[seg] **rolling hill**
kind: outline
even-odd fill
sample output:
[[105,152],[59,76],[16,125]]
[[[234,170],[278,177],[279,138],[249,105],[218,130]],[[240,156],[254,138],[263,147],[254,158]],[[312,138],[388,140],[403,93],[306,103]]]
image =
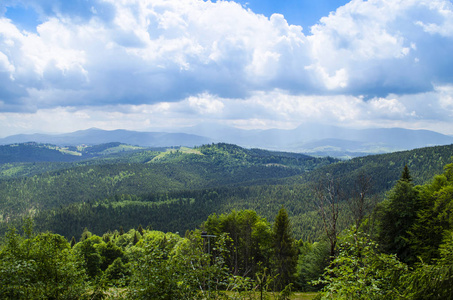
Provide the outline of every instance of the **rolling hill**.
[[305,124],[290,130],[275,129],[263,130],[242,130],[225,126],[220,126],[212,124],[201,124],[191,128],[179,129],[179,131],[190,133],[196,133],[207,137],[217,142],[221,141],[231,143],[250,148],[252,147],[268,149],[277,149],[287,151],[305,153],[312,155],[341,157],[345,158],[407,150],[438,145],[447,145],[453,143],[453,137],[426,130],[413,130],[398,128],[353,129],[317,124]]
[[172,132],[141,132],[125,130],[103,130],[94,128],[71,133],[54,135],[42,134],[16,135],[0,139],[0,145],[19,143],[34,142],[52,144],[62,147],[84,145],[94,145],[114,142],[145,147],[161,147],[180,146],[193,147],[213,143],[227,143],[234,144],[247,148],[258,148],[279,151],[295,152],[318,156],[330,156],[342,158],[346,158],[399,151],[439,145],[453,144],[453,137],[426,130],[411,130],[399,128],[353,129],[315,124],[305,124],[291,130],[274,129],[264,130],[246,130],[213,124],[200,124],[193,127],[176,129]]
[[[9,224],[19,224],[22,216],[34,216],[38,230],[50,230],[70,237],[79,235],[85,227],[99,234],[122,226],[126,229],[142,225],[165,231],[181,232],[198,227],[210,214],[228,212],[234,209],[253,209],[270,221],[282,205],[286,207],[292,219],[297,238],[316,239],[321,235],[321,224],[313,204],[312,185],[328,174],[339,179],[345,188],[353,187],[356,177],[363,173],[372,177],[373,189],[370,194],[382,198],[399,177],[404,166],[408,165],[417,185],[423,183],[442,171],[443,166],[452,161],[453,146],[438,146],[385,154],[360,157],[346,161],[340,161],[330,158],[316,158],[301,154],[254,149],[247,149],[231,144],[212,144],[199,147],[171,149],[164,151],[156,151],[148,149],[137,149],[127,152],[117,152],[72,162],[13,162],[1,164],[0,189],[0,226],[4,231]],[[110,149],[119,149],[117,144],[86,147],[96,153],[108,153]],[[348,218],[345,210],[342,226],[346,226]],[[37,143],[37,152],[41,151]]]

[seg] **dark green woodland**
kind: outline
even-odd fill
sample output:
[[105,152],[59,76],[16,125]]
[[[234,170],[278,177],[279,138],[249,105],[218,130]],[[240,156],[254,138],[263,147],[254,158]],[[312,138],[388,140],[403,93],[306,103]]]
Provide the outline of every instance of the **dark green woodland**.
[[0,299],[246,299],[273,296],[287,299],[295,291],[317,291],[319,299],[453,299],[453,271],[453,145],[362,157],[344,161],[328,157],[313,157],[302,154],[242,148],[232,144],[213,144],[192,148],[153,149],[113,143],[94,146],[60,147],[45,144],[28,143],[0,146]]

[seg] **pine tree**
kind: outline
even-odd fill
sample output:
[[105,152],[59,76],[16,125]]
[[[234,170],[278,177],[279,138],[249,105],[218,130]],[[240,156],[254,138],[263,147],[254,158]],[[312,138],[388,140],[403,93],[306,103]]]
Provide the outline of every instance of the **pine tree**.
[[402,181],[411,182],[412,180],[407,164],[404,167],[403,172],[402,172],[400,180]]
[[388,194],[386,201],[384,201],[381,207],[382,210],[380,219],[379,230],[379,239],[380,243],[386,252],[396,254],[403,262],[409,262],[416,259],[411,251],[410,242],[410,231],[417,217],[417,212],[419,209],[419,195],[418,190],[414,188],[408,168],[405,166],[400,178],[392,189]]
[[278,275],[275,282],[275,289],[281,290],[291,282],[296,271],[297,257],[298,252],[295,244],[295,240],[292,235],[292,229],[287,211],[282,206],[276,217],[273,229],[274,271]]
[[140,224],[137,229],[137,231],[141,234],[139,235],[143,235],[144,231],[144,230],[141,224]]
[[136,245],[138,243],[139,239],[138,235],[137,237],[137,232],[135,232],[134,235],[133,241],[133,245]]
[[453,205],[453,164],[449,164],[444,167],[444,173],[434,177],[431,183],[423,185],[420,189],[420,207],[417,213],[417,219],[411,229],[411,247],[416,257],[427,263],[440,257],[439,247],[443,242],[445,238],[449,236],[448,231],[453,232],[453,219],[452,215]]

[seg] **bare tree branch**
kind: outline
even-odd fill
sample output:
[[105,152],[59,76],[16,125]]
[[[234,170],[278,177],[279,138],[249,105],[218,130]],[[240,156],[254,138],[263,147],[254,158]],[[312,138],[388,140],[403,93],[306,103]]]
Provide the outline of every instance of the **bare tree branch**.
[[322,219],[325,232],[330,243],[330,252],[331,260],[335,255],[335,251],[338,234],[337,222],[339,215],[339,205],[341,201],[345,200],[343,192],[338,181],[333,178],[330,174],[327,174],[326,178],[317,183],[314,188],[315,200],[315,204]]

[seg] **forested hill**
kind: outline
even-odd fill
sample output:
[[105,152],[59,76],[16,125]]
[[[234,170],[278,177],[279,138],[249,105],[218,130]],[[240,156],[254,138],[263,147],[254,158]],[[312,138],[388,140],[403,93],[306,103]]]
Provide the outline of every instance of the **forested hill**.
[[286,183],[293,182],[314,182],[326,174],[330,174],[334,177],[338,177],[343,181],[345,185],[351,185],[354,178],[360,173],[365,173],[370,175],[373,179],[373,185],[376,192],[384,192],[390,189],[398,179],[405,165],[407,165],[413,175],[415,184],[423,184],[432,179],[434,175],[442,173],[445,165],[452,162],[453,156],[453,145],[439,146],[422,148],[406,151],[360,157],[330,165],[319,169],[285,181]]
[[204,145],[193,149],[183,147],[161,148],[153,148],[133,146],[119,143],[112,143],[96,145],[88,145],[62,147],[54,145],[29,142],[30,143],[15,144],[0,146],[0,179],[29,176],[59,169],[68,169],[81,166],[124,163],[128,164],[135,163],[160,163],[193,162],[200,162],[220,164],[224,166],[255,165],[269,166],[273,164],[303,170],[310,170],[319,165],[329,164],[338,160],[327,158],[315,158],[302,154],[242,148],[235,145],[227,144]]
[[0,145],[0,164],[18,162],[70,162],[86,160],[92,158],[101,157],[116,154],[122,154],[133,151],[146,149],[141,147],[122,144],[118,142],[88,146],[86,145],[61,147],[56,145],[31,142],[26,143],[21,143],[5,145]]
[[[74,162],[15,162],[1,165],[0,196],[1,225],[3,229],[25,215],[35,216],[37,229],[48,230],[62,234],[69,238],[80,235],[84,227],[97,234],[117,229],[121,226],[125,229],[135,228],[140,224],[164,231],[182,232],[196,228],[211,214],[228,212],[234,209],[253,209],[271,221],[283,204],[292,218],[294,232],[298,238],[318,239],[322,233],[321,224],[313,203],[312,185],[329,174],[339,179],[344,187],[352,187],[360,174],[368,174],[372,179],[372,194],[381,196],[392,187],[400,175],[403,167],[407,164],[417,184],[423,183],[442,171],[443,166],[450,162],[453,154],[453,146],[440,146],[359,158],[347,161],[340,161],[329,158],[315,158],[300,154],[268,151],[257,149],[245,149],[231,144],[212,144],[194,148],[163,149],[135,149],[131,151],[108,151],[113,147],[99,146],[104,155]],[[347,219],[347,213],[341,224],[345,226]]]
[[[4,163],[0,165],[1,170],[0,193],[0,220],[4,223],[29,214],[43,213],[49,209],[62,208],[72,204],[91,203],[111,197],[125,195],[142,196],[158,193],[166,193],[195,190],[232,185],[250,185],[259,182],[288,177],[310,171],[316,168],[337,161],[329,158],[316,158],[300,154],[267,151],[256,149],[249,150],[234,145],[224,144],[215,144],[198,147],[193,149],[187,148],[169,149],[161,152],[154,149],[136,149],[132,151],[124,145],[113,144],[84,148],[79,153],[89,153],[88,159],[72,162],[60,162],[61,152],[42,144],[18,144],[2,149],[17,162]],[[53,153],[56,162],[43,162],[43,156],[49,161]],[[27,153],[38,153],[35,155],[20,155],[25,148]],[[78,149],[68,149],[66,151],[74,151]],[[20,152],[15,154],[14,150]]]

